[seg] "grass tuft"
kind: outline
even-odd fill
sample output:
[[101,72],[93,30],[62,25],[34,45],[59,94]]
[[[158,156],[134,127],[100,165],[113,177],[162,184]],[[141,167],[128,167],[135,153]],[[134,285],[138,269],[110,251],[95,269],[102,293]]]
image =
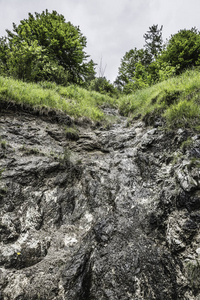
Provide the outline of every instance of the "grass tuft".
[[100,121],[105,118],[104,114],[101,108],[105,104],[113,107],[115,104],[115,100],[109,96],[100,94],[96,92],[88,91],[80,87],[72,85],[72,86],[65,87],[57,85],[54,83],[47,82],[37,83],[39,84],[31,83],[27,83],[17,80],[0,76],[0,100],[13,101],[22,105],[30,106],[34,108],[38,108],[42,110],[44,107],[59,110],[75,118],[84,117],[89,118],[95,121]]
[[199,128],[200,124],[200,72],[197,70],[190,70],[177,77],[171,78],[155,85],[138,91],[133,94],[118,99],[118,104],[120,112],[124,115],[133,118],[140,116],[144,119],[152,119],[154,121],[159,117],[165,120],[166,124],[170,127],[179,127],[183,126],[193,128]]

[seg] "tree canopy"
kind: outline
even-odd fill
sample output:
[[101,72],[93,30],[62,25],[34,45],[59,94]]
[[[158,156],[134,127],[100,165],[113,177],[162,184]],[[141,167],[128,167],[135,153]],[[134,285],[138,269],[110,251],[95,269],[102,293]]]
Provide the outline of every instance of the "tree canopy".
[[53,80],[59,83],[67,82],[80,84],[89,78],[94,78],[95,73],[94,68],[95,64],[92,60],[88,62],[87,60],[89,56],[85,53],[84,49],[86,46],[86,37],[82,35],[79,27],[73,26],[70,22],[66,22],[64,16],[59,14],[55,10],[50,14],[47,9],[41,13],[29,14],[27,19],[21,20],[18,26],[13,22],[13,31],[7,30],[7,37],[0,41],[0,49],[5,50],[0,57],[1,62],[1,66],[4,66],[4,71],[11,74],[20,79],[31,81],[48,80]]
[[125,54],[121,60],[121,64],[119,68],[119,74],[115,82],[118,86],[123,86],[127,84],[132,80],[136,70],[137,64],[137,63],[142,62],[145,66],[147,58],[147,52],[145,51],[147,50],[134,48],[127,52]]
[[158,25],[152,25],[147,32],[147,33],[144,34],[145,43],[144,47],[147,51],[149,58],[149,62],[153,61],[158,55],[162,50],[163,46],[162,33],[163,26],[161,26],[159,30]]
[[[81,33],[80,28],[66,21],[63,15],[59,14],[55,11],[49,12],[46,10],[41,13],[28,14],[28,18],[20,21],[19,25],[13,24],[13,30],[6,30],[7,36],[0,38],[0,74],[11,76],[20,80],[36,82],[46,80],[55,82],[63,85],[74,83],[103,93],[116,94],[116,90],[112,84],[103,75],[99,78],[95,78],[95,64],[86,53],[85,50],[87,43],[86,37]],[[173,35],[163,44],[162,34],[163,26],[151,25],[149,29],[143,36],[145,42],[143,48],[140,49],[134,48],[126,52],[121,61],[117,77],[114,83],[118,89],[126,93],[145,87],[166,79],[187,69],[196,66],[200,66],[200,32],[195,28],[188,30],[184,29]]]
[[169,40],[163,46],[162,33],[163,25],[159,29],[158,25],[152,25],[149,29],[145,35],[144,33],[145,44],[143,49],[139,49],[135,48],[125,53],[124,57],[122,58],[115,84],[126,93],[129,93],[133,91],[166,79],[176,74],[179,74],[189,68],[196,66],[200,66],[200,34],[196,28],[192,28],[191,30],[181,30],[177,33],[171,36]]
[[176,73],[178,74],[185,70],[194,66],[199,66],[200,64],[200,34],[197,30],[196,28],[193,28],[189,30],[184,29],[173,35],[171,37],[168,42],[166,46],[166,49],[161,53],[161,57],[160,58],[163,62],[167,62],[171,64],[172,66],[176,67]]
[[119,88],[123,88],[125,92],[129,93],[133,90],[146,86],[149,79],[149,75],[148,74],[149,70],[149,66],[155,59],[158,55],[162,49],[162,25],[159,30],[158,25],[154,25],[150,27],[148,32],[144,35],[145,43],[144,48],[140,49],[135,48],[130,50],[131,51],[126,52],[121,61],[121,63],[115,83]]

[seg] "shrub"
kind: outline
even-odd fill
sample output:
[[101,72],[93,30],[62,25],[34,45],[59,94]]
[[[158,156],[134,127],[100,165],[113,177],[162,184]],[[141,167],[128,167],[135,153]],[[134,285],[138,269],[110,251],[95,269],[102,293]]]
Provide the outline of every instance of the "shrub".
[[77,128],[71,127],[65,127],[65,134],[67,139],[72,140],[78,140],[79,138],[79,136]]

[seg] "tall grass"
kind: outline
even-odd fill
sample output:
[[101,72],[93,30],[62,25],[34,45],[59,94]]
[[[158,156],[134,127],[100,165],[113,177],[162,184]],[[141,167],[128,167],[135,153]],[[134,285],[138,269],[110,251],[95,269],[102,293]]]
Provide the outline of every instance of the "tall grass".
[[0,100],[13,101],[20,104],[40,108],[46,107],[62,111],[73,117],[78,118],[83,116],[96,121],[107,119],[101,108],[105,106],[117,107],[122,114],[131,118],[139,117],[153,120],[153,122],[158,118],[162,118],[169,127],[178,127],[183,126],[195,128],[200,128],[200,71],[196,70],[189,70],[180,76],[172,78],[142,90],[137,91],[133,94],[116,99],[110,97],[93,91],[88,91],[80,87],[72,85],[65,87],[48,82],[44,82],[36,84],[31,83],[27,83],[9,78],[0,77]]
[[181,76],[175,77],[154,85],[154,86],[143,89],[138,91],[133,94],[119,98],[118,103],[119,109],[121,113],[132,118],[139,116],[144,118],[148,115],[155,119],[162,116],[168,126],[177,127],[183,126],[190,127],[195,127],[199,128],[200,124],[200,71],[196,70],[185,71]]
[[9,78],[7,78],[0,76],[0,100],[13,101],[21,104],[39,108],[46,107],[51,108],[56,110],[60,110],[76,118],[84,116],[93,120],[103,120],[105,117],[103,112],[100,108],[105,105],[115,106],[115,100],[108,96],[100,94],[96,92],[90,92],[82,88],[75,86],[71,86],[65,87],[54,84],[55,83],[45,82],[36,84],[34,83],[27,83]]

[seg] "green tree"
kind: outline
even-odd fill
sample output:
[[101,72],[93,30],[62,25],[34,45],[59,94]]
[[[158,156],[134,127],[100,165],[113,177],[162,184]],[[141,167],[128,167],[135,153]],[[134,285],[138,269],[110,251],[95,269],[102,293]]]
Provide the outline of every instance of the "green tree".
[[173,35],[171,37],[168,42],[166,46],[166,48],[162,53],[159,59],[164,62],[170,64],[171,66],[176,68],[176,74],[178,74],[185,70],[185,69],[200,65],[200,34],[197,30],[196,28],[193,28],[189,30],[184,29]]
[[61,84],[67,84],[68,80],[67,73],[62,66],[58,65],[57,61],[53,61],[45,49],[40,46],[38,46],[37,41],[33,41],[30,45],[25,41],[20,44],[12,45],[9,52],[7,54],[7,63],[8,71],[7,73],[15,78],[18,78],[25,81],[43,81],[45,80],[50,81],[54,81]]
[[148,32],[144,34],[145,44],[143,49],[139,49],[135,48],[130,50],[130,51],[125,53],[124,57],[122,58],[120,67],[119,68],[118,75],[115,81],[116,86],[121,90],[122,90],[126,93],[130,93],[134,90],[142,88],[147,86],[153,82],[155,82],[155,78],[159,77],[155,73],[155,68],[149,66],[155,61],[156,57],[157,58],[163,47],[162,32],[162,26],[158,29],[158,25],[154,25],[150,27]]
[[96,91],[102,94],[107,94],[112,97],[113,96],[117,96],[118,92],[118,91],[110,81],[105,78],[107,77],[98,77],[91,81],[90,86],[90,90]]
[[[94,63],[91,61],[87,62],[88,56],[83,49],[86,47],[86,39],[82,34],[79,27],[73,26],[70,22],[66,22],[64,16],[59,14],[54,10],[51,14],[47,10],[40,13],[35,13],[35,16],[30,13],[28,19],[21,20],[18,26],[13,22],[13,31],[7,30],[8,38],[8,45],[9,49],[8,54],[9,65],[11,66],[12,58],[15,69],[17,69],[18,60],[13,58],[16,54],[21,55],[24,59],[21,59],[23,69],[16,72],[18,78],[26,80],[37,80],[49,78],[53,78],[58,80],[59,82],[60,74],[63,79],[64,73],[68,82],[81,84],[91,76],[94,76]],[[43,72],[41,66],[44,63],[44,67]],[[34,66],[38,59],[37,67]],[[32,71],[36,75],[32,76]]]
[[7,62],[7,54],[9,49],[7,43],[7,39],[5,37],[1,37],[3,38],[0,38],[0,74],[6,74],[8,69]]
[[169,62],[163,62],[159,55],[156,60],[151,63],[148,68],[148,81],[150,85],[166,80],[171,77],[175,75],[176,75],[176,67],[172,66]]
[[119,89],[124,87],[126,85],[131,81],[132,81],[135,74],[136,66],[136,64],[140,62],[144,65],[146,65],[148,60],[147,56],[147,52],[143,49],[139,49],[135,48],[127,52],[126,52],[121,61],[121,64],[118,71],[118,75],[115,81],[115,84]]
[[149,64],[154,60],[155,60],[158,55],[162,50],[163,49],[163,45],[162,32],[163,27],[162,25],[159,29],[158,26],[159,25],[152,25],[147,32],[147,33],[144,34],[145,43],[144,47],[147,51],[149,60]]
[[140,61],[135,64],[135,70],[134,75],[130,81],[125,85],[123,91],[125,94],[129,94],[139,89],[141,89],[149,86],[149,76],[146,68],[144,64]]

